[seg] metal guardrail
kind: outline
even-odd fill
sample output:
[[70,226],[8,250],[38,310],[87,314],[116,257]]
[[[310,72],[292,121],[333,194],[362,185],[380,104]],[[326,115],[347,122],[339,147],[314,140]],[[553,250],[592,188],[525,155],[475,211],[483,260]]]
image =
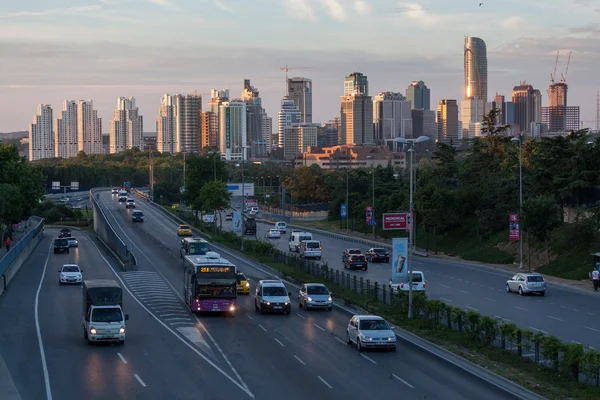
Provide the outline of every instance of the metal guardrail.
[[103,244],[105,244],[117,257],[121,262],[126,270],[135,269],[137,262],[135,257],[117,234],[109,222],[106,216],[97,201],[96,194],[101,191],[111,190],[109,189],[101,189],[95,188],[90,190],[90,203],[92,204],[94,219],[94,230]]
[[39,234],[43,231],[44,223],[44,219],[42,218],[33,216],[30,220],[38,224],[19,241],[0,259],[0,276],[2,280],[2,284],[5,289],[8,284],[8,281],[5,273],[20,255],[26,247],[30,244],[32,240],[36,239],[40,240],[43,236]]

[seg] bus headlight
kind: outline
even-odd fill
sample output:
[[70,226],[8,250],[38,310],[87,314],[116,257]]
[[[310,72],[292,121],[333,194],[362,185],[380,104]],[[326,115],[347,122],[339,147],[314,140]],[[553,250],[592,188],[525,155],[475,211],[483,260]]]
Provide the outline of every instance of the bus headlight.
[[229,311],[235,311],[235,306],[233,305],[231,305],[229,309]]

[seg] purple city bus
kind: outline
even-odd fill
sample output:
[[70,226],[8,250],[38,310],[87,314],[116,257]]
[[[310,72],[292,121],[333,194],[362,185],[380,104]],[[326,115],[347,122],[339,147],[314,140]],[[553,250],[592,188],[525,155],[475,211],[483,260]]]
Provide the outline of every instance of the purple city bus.
[[236,267],[227,260],[219,257],[214,253],[209,253],[205,255],[190,255],[184,257],[184,294],[186,302],[192,312],[217,312],[234,314],[237,309],[237,294]]

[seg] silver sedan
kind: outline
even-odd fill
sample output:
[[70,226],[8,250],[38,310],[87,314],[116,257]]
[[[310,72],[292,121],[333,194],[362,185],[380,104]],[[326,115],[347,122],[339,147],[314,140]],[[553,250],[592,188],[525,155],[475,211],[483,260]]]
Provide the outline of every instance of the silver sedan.
[[544,296],[547,288],[546,282],[541,274],[535,273],[517,273],[506,282],[506,290],[508,293],[515,292],[519,293],[521,296],[529,293],[538,293],[542,296]]

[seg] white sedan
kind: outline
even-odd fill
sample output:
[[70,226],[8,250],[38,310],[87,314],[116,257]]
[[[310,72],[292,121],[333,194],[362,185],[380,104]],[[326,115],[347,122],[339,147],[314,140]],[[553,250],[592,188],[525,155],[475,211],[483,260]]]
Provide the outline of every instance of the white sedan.
[[281,234],[279,230],[275,229],[270,229],[267,233],[267,235],[266,235],[268,239],[279,239],[281,238]]
[[77,264],[66,264],[58,271],[60,272],[59,281],[60,284],[66,284],[70,283],[75,284],[82,284],[82,271]]

